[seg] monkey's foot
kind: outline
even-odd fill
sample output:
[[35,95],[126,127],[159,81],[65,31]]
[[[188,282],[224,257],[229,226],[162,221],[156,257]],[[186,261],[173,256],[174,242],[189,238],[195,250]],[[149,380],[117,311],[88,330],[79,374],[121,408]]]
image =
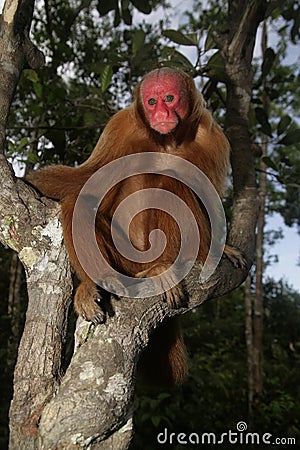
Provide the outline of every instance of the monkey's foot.
[[166,301],[169,307],[173,309],[177,309],[184,306],[186,302],[186,296],[179,285],[177,285],[166,291],[165,292],[163,296],[164,301]]
[[117,277],[111,276],[107,276],[109,277],[104,278],[99,285],[108,292],[109,292],[116,295],[120,297],[128,296],[128,292],[126,288]]
[[181,287],[178,283],[175,272],[172,272],[167,275],[163,275],[171,266],[171,264],[158,263],[153,266],[145,270],[140,272],[135,275],[136,278],[148,278],[155,277],[159,275],[159,277],[153,281],[157,286],[159,291],[163,290],[164,292],[162,295],[163,300],[167,302],[168,306],[173,309],[181,308],[185,304],[186,297]]
[[224,250],[224,254],[231,262],[236,268],[247,268],[247,262],[242,252],[236,248],[230,245],[226,244]]
[[101,301],[101,297],[95,284],[91,282],[82,282],[78,287],[75,294],[74,301],[74,308],[78,315],[82,316],[85,320],[90,321],[96,325],[104,322],[105,318],[105,314],[99,305]]

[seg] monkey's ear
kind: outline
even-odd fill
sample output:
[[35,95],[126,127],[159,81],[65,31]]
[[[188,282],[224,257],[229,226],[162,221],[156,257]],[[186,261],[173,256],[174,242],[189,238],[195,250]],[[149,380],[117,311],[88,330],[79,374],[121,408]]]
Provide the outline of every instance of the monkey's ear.
[[135,86],[133,94],[134,94],[134,108],[137,113],[137,114],[142,121],[146,127],[149,127],[149,123],[146,117],[142,100],[141,95],[141,87],[142,81]]
[[133,94],[134,100],[138,100],[140,96],[141,84],[141,82],[140,82],[134,87],[133,91]]

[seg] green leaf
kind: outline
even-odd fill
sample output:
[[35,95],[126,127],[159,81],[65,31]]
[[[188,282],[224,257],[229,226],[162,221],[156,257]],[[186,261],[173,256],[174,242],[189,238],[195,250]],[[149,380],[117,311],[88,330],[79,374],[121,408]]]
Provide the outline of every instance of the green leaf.
[[23,77],[24,75],[25,79],[31,82],[32,82],[34,91],[35,91],[36,97],[39,99],[41,99],[43,95],[43,87],[41,83],[40,85],[39,78],[37,72],[31,69],[25,69],[23,72]]
[[43,86],[39,83],[34,83],[33,86],[35,93],[38,99],[42,99],[43,95]]
[[290,116],[288,115],[284,115],[286,116],[283,116],[277,126],[277,135],[279,136],[284,133],[289,126],[292,120]]
[[118,27],[121,21],[121,17],[119,7],[118,9],[118,5],[115,9],[114,22],[114,26],[115,28]]
[[255,109],[255,114],[257,122],[261,125],[261,131],[268,136],[272,137],[272,131],[271,126],[269,122],[267,113],[266,112],[263,108],[258,107],[256,108]]
[[144,31],[140,29],[135,32],[132,39],[132,50],[134,55],[136,54],[143,45],[145,43],[145,39],[146,35]]
[[193,46],[197,45],[190,37],[186,36],[182,33],[176,30],[170,29],[169,30],[165,30],[162,32],[163,36],[164,36],[169,39],[173,42],[180,45]]
[[152,10],[149,0],[131,0],[132,4],[141,12],[145,14],[150,14]]
[[161,401],[167,399],[165,398],[170,398],[171,396],[171,394],[166,392],[162,392],[158,395],[158,399]]
[[269,73],[273,65],[276,55],[273,49],[271,48],[267,48],[265,51],[262,66],[262,76],[263,78],[267,76]]
[[110,65],[106,65],[103,70],[101,74],[101,89],[102,93],[105,92],[108,88],[110,84],[112,79],[113,73],[112,67]]
[[158,427],[161,422],[162,418],[159,416],[152,416],[151,419],[152,422],[155,427]]
[[15,152],[20,152],[22,149],[28,145],[29,141],[27,137],[23,137],[18,144],[15,150],[17,151]]
[[180,52],[179,52],[175,49],[171,47],[164,47],[161,53],[162,57],[166,59],[167,60],[167,64],[168,66],[172,66],[180,68],[183,70],[187,70],[192,72],[194,71],[194,67],[187,57]]
[[197,33],[189,33],[185,35],[189,40],[190,38],[190,41],[194,43],[195,46],[199,45],[198,44],[198,37]]
[[86,111],[83,116],[84,125],[87,126],[91,126],[95,124],[95,112],[93,111]]
[[300,142],[300,128],[298,128],[287,133],[278,143],[282,145],[289,145],[296,144]]
[[194,69],[194,67],[190,60],[183,54],[181,52],[175,51],[175,54],[174,61],[178,61],[179,64],[183,67],[185,68],[193,71]]
[[213,38],[213,33],[211,27],[208,31],[205,42],[204,47],[205,52],[207,52],[209,50],[216,48],[216,44]]
[[274,161],[268,156],[264,156],[263,158],[262,156],[262,160],[266,165],[266,166],[271,168],[275,170],[276,171],[278,171],[278,168]]
[[214,77],[217,80],[225,82],[227,79],[224,61],[220,51],[216,51],[208,61],[206,67],[206,69],[210,78]]
[[127,0],[123,0],[121,3],[122,17],[124,21],[125,24],[130,26],[132,23],[132,16],[130,11],[128,7],[129,5],[129,1]]
[[104,66],[103,62],[99,61],[95,61],[97,62],[93,62],[90,67],[90,70],[95,73],[100,75],[102,73],[103,67]]
[[214,53],[207,63],[207,67],[214,69],[216,71],[224,70],[225,66],[224,65],[224,61],[222,56],[220,52],[218,51],[215,53]]
[[125,24],[130,26],[131,24],[132,26],[132,16],[129,10],[127,9],[123,10],[122,11],[122,17],[124,21]]
[[30,151],[26,152],[26,163],[37,164],[35,163],[40,163],[41,160],[40,160],[39,156],[35,153],[29,150]]
[[24,69],[23,74],[24,77],[28,80],[34,83],[36,83],[40,80],[39,79],[38,75],[36,71],[31,69]]
[[105,15],[109,12],[115,9],[117,9],[118,5],[118,0],[114,0],[108,1],[98,0],[97,7],[97,9],[99,13],[101,16]]

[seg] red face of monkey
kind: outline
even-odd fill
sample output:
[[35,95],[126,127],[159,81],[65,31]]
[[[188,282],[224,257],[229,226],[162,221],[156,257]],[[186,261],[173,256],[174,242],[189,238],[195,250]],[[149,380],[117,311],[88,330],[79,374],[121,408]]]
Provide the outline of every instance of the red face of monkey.
[[141,89],[142,100],[145,113],[151,127],[153,129],[157,131],[161,134],[167,134],[173,131],[181,119],[185,118],[188,112],[188,102],[187,95],[183,87],[181,78],[175,74],[165,73],[160,73],[159,70],[143,81]]

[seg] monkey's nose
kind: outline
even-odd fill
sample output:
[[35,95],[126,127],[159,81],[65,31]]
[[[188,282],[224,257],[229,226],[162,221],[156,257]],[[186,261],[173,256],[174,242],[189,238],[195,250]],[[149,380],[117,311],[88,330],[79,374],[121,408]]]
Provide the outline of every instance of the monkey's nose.
[[158,104],[155,112],[153,115],[154,120],[158,122],[160,122],[166,120],[169,116],[169,111],[167,107],[163,104],[160,104],[159,106]]

